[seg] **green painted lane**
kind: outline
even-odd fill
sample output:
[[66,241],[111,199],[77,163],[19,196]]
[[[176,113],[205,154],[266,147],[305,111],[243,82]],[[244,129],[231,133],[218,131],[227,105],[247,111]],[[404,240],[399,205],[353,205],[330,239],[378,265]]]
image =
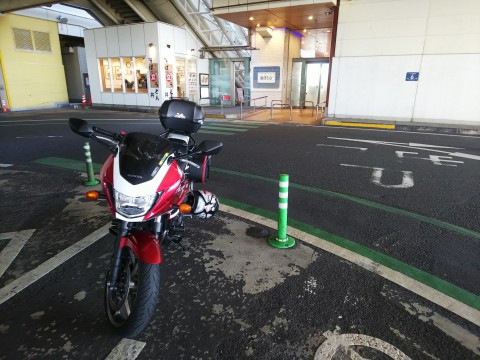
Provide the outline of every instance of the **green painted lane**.
[[259,127],[258,125],[247,125],[231,123],[210,122],[209,122],[207,123],[205,123],[205,124],[202,128],[206,126],[219,126],[232,128],[247,129],[255,129]]
[[202,126],[201,131],[204,129],[211,130],[224,130],[228,131],[241,132],[248,131],[248,129],[244,129],[228,127],[209,125],[205,126]]
[[[325,240],[367,258],[393,270],[403,274],[428,286],[477,310],[480,310],[480,297],[448,282],[400,261],[376,251],[341,237],[293,219],[288,219],[288,225],[309,234]],[[220,203],[233,207],[276,221],[278,220],[278,214],[242,203],[224,198],[220,198]]]
[[[318,194],[350,201],[361,205],[404,216],[426,223],[463,235],[471,237],[476,239],[480,239],[480,233],[452,224],[409,211],[382,204],[368,200],[328,190],[321,189],[294,183],[290,183],[290,187],[293,188]],[[271,178],[230,170],[215,168],[211,168],[212,171],[251,179],[274,183],[278,183],[278,180]]]
[[231,133],[223,131],[206,130],[199,130],[198,133],[208,134],[212,134],[227,135],[234,135],[234,133]]
[[[480,311],[480,297],[421,270],[393,258],[349,240],[293,219],[288,219],[289,225],[307,233],[326,240],[374,261],[420,282]],[[312,192],[328,196],[351,201],[355,203],[381,210],[405,216],[424,222],[464,235],[480,239],[479,233],[461,227],[404,210],[347,195],[297,184],[290,182],[290,187]],[[35,160],[35,163],[66,169],[85,172],[86,168],[85,162],[57,157],[49,157]],[[221,202],[227,205],[274,220],[278,220],[278,214],[235,201],[222,198]],[[277,184],[279,180],[260,176],[243,173],[231,170],[212,168],[212,171],[257,180],[265,181]],[[101,164],[93,164],[96,173],[100,172]]]

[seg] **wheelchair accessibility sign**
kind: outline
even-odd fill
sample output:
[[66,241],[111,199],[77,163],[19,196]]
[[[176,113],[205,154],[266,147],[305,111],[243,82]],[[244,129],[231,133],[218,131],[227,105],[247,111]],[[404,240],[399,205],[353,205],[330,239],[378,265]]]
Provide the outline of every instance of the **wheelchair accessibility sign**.
[[419,77],[419,72],[408,72],[407,71],[405,80],[408,81],[418,81]]

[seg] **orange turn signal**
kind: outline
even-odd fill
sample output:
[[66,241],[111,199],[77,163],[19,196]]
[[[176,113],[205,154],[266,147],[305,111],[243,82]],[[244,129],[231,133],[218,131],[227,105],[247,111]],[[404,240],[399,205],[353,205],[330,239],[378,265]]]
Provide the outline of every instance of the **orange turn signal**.
[[179,209],[182,214],[192,213],[191,212],[192,209],[190,205],[186,204],[180,204]]
[[91,200],[96,201],[99,199],[100,195],[101,194],[97,191],[87,191],[85,195],[87,199]]

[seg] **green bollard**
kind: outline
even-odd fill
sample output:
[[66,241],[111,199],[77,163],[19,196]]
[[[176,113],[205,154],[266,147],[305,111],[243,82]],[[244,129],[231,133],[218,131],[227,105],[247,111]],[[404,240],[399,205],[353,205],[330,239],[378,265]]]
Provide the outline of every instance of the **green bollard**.
[[278,248],[289,248],[295,246],[295,239],[287,235],[287,219],[288,201],[288,197],[289,175],[285,174],[281,174],[279,178],[279,200],[278,207],[279,205],[278,220],[278,231],[277,236],[273,235],[268,239],[268,243],[272,246]]
[[85,153],[86,159],[86,165],[88,180],[85,184],[87,186],[91,186],[99,184],[99,181],[95,179],[94,174],[91,156],[90,147],[88,142],[86,142],[84,146]]

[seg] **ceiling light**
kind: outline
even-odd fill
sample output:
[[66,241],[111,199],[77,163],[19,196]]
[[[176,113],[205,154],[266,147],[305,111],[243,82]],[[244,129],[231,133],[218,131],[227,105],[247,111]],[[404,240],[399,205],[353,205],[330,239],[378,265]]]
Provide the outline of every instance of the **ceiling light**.
[[306,28],[302,31],[305,33],[307,31]]
[[254,17],[250,16],[252,17],[249,17],[250,22],[251,21],[254,20]]
[[260,27],[260,24],[258,22],[256,26],[259,27]]
[[313,19],[313,16],[309,16],[308,19],[311,20]]
[[306,42],[302,41],[301,43],[304,44]]

